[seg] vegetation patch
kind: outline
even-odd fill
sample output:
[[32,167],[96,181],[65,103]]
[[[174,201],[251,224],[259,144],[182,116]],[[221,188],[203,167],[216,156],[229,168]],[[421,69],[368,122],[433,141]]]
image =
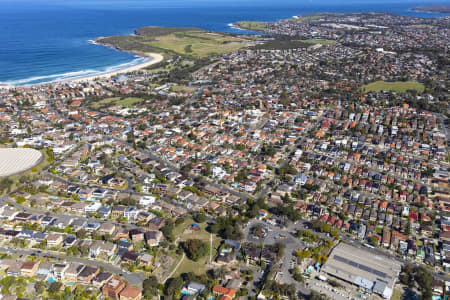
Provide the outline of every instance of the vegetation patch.
[[300,40],[270,40],[266,42],[265,43],[254,46],[253,49],[275,50],[284,50],[289,49],[306,48],[312,45],[310,44]]
[[311,39],[307,40],[302,40],[302,42],[309,44],[314,44],[312,45],[319,44],[328,45],[332,45],[336,44],[336,41],[323,39]]
[[264,22],[256,21],[241,21],[234,23],[240,28],[255,31],[263,31],[267,28],[266,27]]
[[228,34],[212,32],[197,28],[173,27],[143,27],[135,31],[136,35],[116,36],[96,39],[99,43],[126,51],[142,53],[156,52],[171,55],[179,55],[195,57],[205,57],[213,55],[217,55],[236,50],[249,45],[250,39],[235,36]]
[[365,92],[373,92],[388,91],[392,91],[400,93],[403,93],[409,90],[414,90],[418,92],[423,92],[425,88],[424,85],[418,82],[412,81],[400,82],[402,81],[392,82],[380,81],[376,81],[363,86],[362,89]]
[[119,97],[113,97],[109,98],[106,98],[99,101],[93,103],[92,106],[95,110],[96,109],[107,106],[116,105],[131,107],[137,103],[139,103],[143,101],[143,99],[135,97],[127,97],[123,98]]

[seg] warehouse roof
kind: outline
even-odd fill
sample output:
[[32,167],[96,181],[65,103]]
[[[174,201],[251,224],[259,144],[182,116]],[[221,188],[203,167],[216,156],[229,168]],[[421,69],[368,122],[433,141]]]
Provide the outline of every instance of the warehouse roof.
[[355,247],[344,243],[341,243],[334,248],[329,258],[321,270],[328,274],[359,286],[366,289],[370,290],[374,289],[374,292],[379,293],[382,287],[387,287],[392,288],[397,277],[401,269],[401,264],[395,260],[389,258],[385,256],[378,255],[364,248]]

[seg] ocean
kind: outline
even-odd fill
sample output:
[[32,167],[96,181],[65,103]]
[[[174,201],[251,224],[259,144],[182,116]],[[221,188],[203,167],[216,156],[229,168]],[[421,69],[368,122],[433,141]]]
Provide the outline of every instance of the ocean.
[[413,6],[437,4],[450,4],[449,0],[437,2],[430,1],[386,0],[283,0],[276,1],[262,0],[184,0],[50,0],[0,0],[0,84],[24,85],[48,82],[87,76],[115,70],[140,63],[143,59],[132,54],[118,51],[99,45],[92,44],[92,40],[100,36],[131,34],[136,28],[144,26],[194,26],[214,31],[239,33],[243,31],[230,27],[233,22],[243,20],[252,20],[273,21],[301,14],[323,12],[387,12],[418,17],[442,17],[450,14],[440,14],[411,11]]

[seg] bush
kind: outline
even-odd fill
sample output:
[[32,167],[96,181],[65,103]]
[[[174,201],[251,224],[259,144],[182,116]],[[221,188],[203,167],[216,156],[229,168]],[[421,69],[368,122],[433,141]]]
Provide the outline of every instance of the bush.
[[206,215],[203,213],[196,213],[194,216],[194,220],[198,223],[202,223],[206,221]]
[[183,243],[183,248],[188,258],[194,261],[197,261],[208,253],[209,247],[207,243],[205,243],[198,239],[190,239]]

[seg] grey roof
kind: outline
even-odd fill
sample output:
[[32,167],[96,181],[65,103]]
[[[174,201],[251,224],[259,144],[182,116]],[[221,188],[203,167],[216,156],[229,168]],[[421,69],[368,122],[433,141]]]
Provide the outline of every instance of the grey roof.
[[202,283],[192,282],[192,281],[188,284],[188,288],[199,291],[200,292],[204,290],[206,288],[205,285],[201,284]]
[[367,289],[372,289],[377,281],[381,280],[387,283],[385,284],[392,288],[397,277],[401,269],[401,263],[387,257],[378,255],[364,248],[359,248],[343,243],[341,243],[334,248],[329,258],[322,268],[322,271],[330,275]]
[[384,292],[387,287],[387,283],[383,281],[379,280],[378,279],[375,283],[374,288],[373,286],[373,291],[378,294],[383,295]]

